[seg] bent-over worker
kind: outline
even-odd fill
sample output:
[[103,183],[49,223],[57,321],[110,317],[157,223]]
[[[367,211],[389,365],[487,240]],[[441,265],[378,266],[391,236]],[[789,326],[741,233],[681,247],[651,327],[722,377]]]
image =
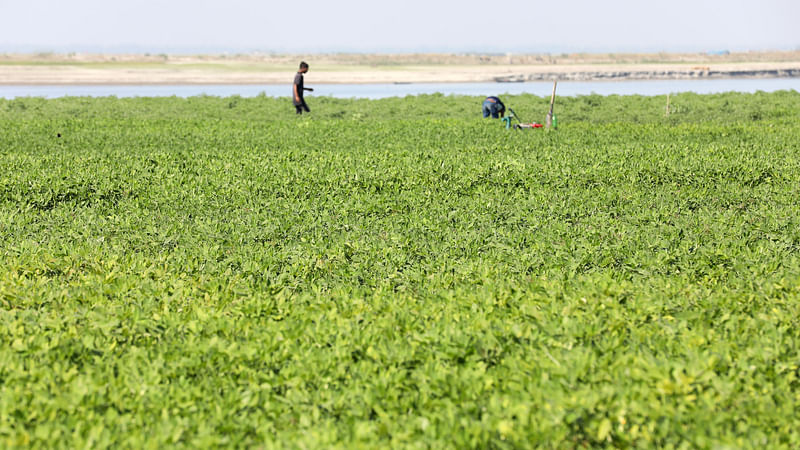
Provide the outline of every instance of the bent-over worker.
[[499,98],[495,96],[488,96],[484,101],[482,105],[482,110],[483,118],[487,118],[491,115],[492,118],[499,118],[504,116],[505,110],[505,106]]

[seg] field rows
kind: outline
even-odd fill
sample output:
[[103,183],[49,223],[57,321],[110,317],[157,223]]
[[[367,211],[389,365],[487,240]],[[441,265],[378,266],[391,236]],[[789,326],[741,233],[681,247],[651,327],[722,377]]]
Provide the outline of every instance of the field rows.
[[[664,117],[664,98],[588,96],[559,100],[559,131],[514,132],[478,117],[480,99],[437,95],[373,101],[314,98],[312,117],[295,118],[287,99],[228,98],[0,100],[0,346],[0,446],[63,447],[386,447],[797,447],[800,443],[800,326],[800,95],[792,91],[769,94],[677,95],[669,118]],[[503,99],[530,120],[550,100],[526,95]]]

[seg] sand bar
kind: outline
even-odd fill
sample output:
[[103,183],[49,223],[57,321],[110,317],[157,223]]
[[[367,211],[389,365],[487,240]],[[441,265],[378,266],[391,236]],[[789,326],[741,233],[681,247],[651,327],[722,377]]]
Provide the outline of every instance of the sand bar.
[[775,78],[800,77],[800,52],[775,52],[720,55],[684,54],[628,55],[432,55],[428,54],[414,55],[215,55],[176,56],[172,55],[88,55],[76,54],[0,55],[0,85],[66,85],[231,84],[291,84],[297,60],[310,61],[312,68],[306,78],[308,83],[354,84],[367,83],[427,83],[512,82],[557,80],[586,81],[610,80],[756,78]]

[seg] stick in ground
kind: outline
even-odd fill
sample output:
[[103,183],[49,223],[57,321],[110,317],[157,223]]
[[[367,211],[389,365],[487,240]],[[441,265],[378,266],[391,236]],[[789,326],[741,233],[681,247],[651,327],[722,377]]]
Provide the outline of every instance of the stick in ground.
[[557,80],[554,80],[552,95],[551,94],[550,108],[548,113],[546,117],[546,129],[550,129],[552,122],[555,96],[556,92]]

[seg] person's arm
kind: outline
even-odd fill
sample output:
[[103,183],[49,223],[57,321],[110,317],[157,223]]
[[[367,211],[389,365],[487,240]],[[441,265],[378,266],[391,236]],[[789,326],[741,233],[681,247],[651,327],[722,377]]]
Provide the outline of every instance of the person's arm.
[[313,91],[313,88],[305,88],[304,86],[304,90],[307,91]]
[[298,86],[295,82],[295,84],[293,84],[293,89],[294,97],[295,101],[300,102],[300,97],[298,93]]

